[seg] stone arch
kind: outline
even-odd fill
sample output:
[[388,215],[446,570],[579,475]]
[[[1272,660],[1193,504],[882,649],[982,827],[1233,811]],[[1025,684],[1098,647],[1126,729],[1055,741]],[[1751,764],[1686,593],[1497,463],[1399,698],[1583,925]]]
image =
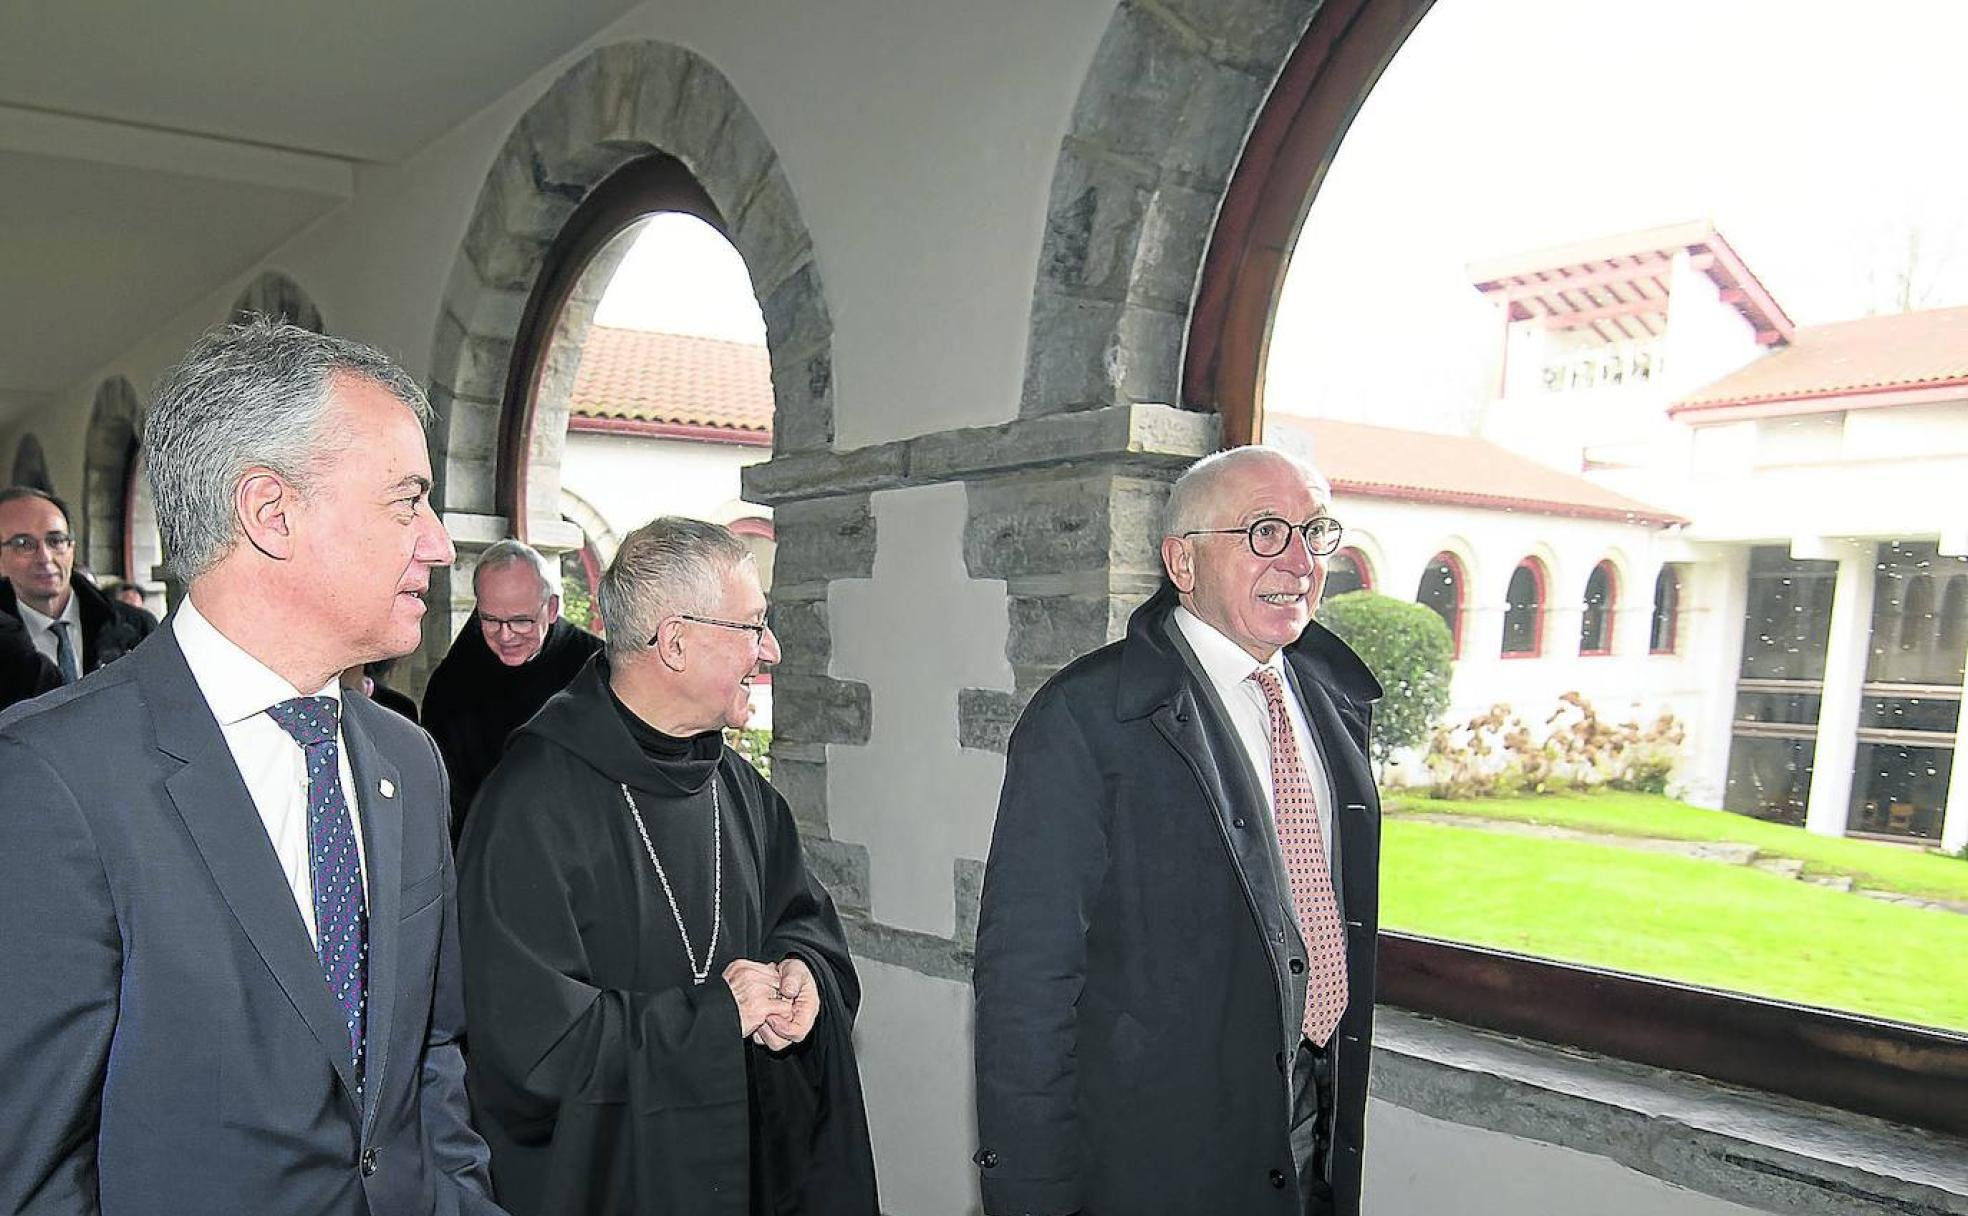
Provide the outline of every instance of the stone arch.
[[[551,247],[593,189],[632,161],[660,154],[680,163],[701,187],[747,267],[766,320],[776,402],[774,436],[778,451],[827,447],[833,438],[831,324],[812,247],[788,179],[758,121],[725,77],[709,61],[682,47],[643,40],[601,47],[566,72],[522,117],[495,158],[477,200],[445,297],[433,344],[432,395],[441,417],[438,479],[446,511],[496,516],[501,424],[522,316],[540,280]],[[534,485],[528,495],[546,517],[558,508],[558,486]]]
[[[829,448],[833,438],[832,323],[812,245],[787,175],[756,117],[723,74],[701,55],[673,44],[638,40],[598,48],[563,74],[518,121],[487,172],[448,283],[433,337],[430,390],[440,420],[433,441],[437,497],[464,558],[448,582],[456,589],[477,547],[515,531],[551,548],[560,540],[559,429],[550,428],[526,449],[505,445],[518,347],[556,244],[595,190],[632,162],[666,159],[684,169],[746,265],[765,318],[775,397],[774,445],[780,453]],[[454,589],[451,614],[431,614],[423,656],[438,652],[464,609]],[[502,465],[524,458],[531,468],[518,500],[501,503]],[[566,335],[577,348],[586,326],[575,316],[579,330]]]
[[604,566],[612,560],[621,540],[601,513],[584,498],[563,486],[560,492],[560,509],[562,517],[571,522],[582,532],[585,543],[593,549],[599,563]]
[[28,486],[49,493],[55,492],[49,472],[44,449],[37,436],[30,432],[22,435],[16,447],[8,484],[12,486]]
[[326,334],[325,322],[319,309],[295,280],[281,271],[267,270],[261,272],[242,292],[231,310],[230,319],[237,322],[253,314],[285,321],[318,334]]
[[85,446],[84,491],[80,522],[84,557],[92,571],[99,575],[147,578],[149,571],[133,572],[126,569],[130,549],[126,532],[133,475],[137,469],[138,443],[143,427],[143,409],[133,385],[121,375],[107,379],[96,389]]
[[1107,27],[1079,93],[1052,180],[1033,307],[1021,415],[1036,416],[1121,404],[1181,401],[1180,365],[1192,307],[1215,222],[1249,132],[1272,87],[1319,6],[1309,0],[1122,0]]

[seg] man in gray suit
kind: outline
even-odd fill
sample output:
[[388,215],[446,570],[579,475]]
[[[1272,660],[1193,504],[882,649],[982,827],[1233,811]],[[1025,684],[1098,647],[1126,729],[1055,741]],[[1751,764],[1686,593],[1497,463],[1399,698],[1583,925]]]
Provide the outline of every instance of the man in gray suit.
[[432,569],[451,562],[454,549],[429,504],[428,405],[414,381],[373,349],[263,321],[208,333],[159,386],[143,443],[167,553],[189,594],[169,623],[124,660],[0,717],[0,1138],[0,1213],[295,1213],[382,1216],[491,1212],[485,1146],[465,1120],[454,894],[443,771],[427,735],[364,698],[339,696],[338,672],[416,647]]

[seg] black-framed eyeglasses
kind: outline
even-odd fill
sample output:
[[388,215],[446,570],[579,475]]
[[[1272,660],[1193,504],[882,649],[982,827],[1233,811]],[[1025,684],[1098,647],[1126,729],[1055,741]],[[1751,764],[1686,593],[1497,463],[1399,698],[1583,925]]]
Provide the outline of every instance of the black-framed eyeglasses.
[[1341,543],[1343,528],[1339,521],[1329,516],[1319,516],[1300,524],[1293,524],[1279,517],[1261,517],[1246,528],[1196,529],[1180,533],[1183,538],[1201,534],[1244,535],[1253,554],[1261,558],[1275,557],[1287,550],[1293,532],[1302,534],[1309,552],[1315,556],[1327,556],[1337,551]]
[[[520,635],[533,633],[542,623],[544,615],[526,615],[508,618],[499,618],[486,615],[481,611],[478,615],[478,619],[483,629],[490,634],[505,631]],[[544,614],[546,607],[545,601],[537,612]]]
[[74,547],[74,537],[65,532],[51,532],[39,537],[29,534],[17,534],[0,540],[0,547],[19,554],[27,554],[44,547],[52,554],[66,553]]
[[[771,627],[765,622],[738,622],[685,613],[676,613],[675,618],[724,628],[752,633],[755,644],[762,644],[763,636]],[[659,641],[660,634],[650,638],[647,645],[654,646]]]

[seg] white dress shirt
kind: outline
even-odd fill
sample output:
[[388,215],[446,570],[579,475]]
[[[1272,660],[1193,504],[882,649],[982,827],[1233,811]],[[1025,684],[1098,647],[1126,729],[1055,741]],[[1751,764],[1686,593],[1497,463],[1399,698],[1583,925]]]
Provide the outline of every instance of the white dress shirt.
[[69,640],[73,648],[78,675],[83,674],[83,641],[79,599],[71,590],[64,610],[60,617],[50,617],[33,608],[17,597],[16,606],[26,630],[38,651],[60,670],[58,641],[51,627],[58,620],[68,623]]
[[[175,611],[175,635],[196,683],[212,711],[260,817],[311,939],[316,940],[308,833],[308,779],[304,748],[264,711],[296,696],[327,696],[340,702],[341,687],[334,679],[324,688],[303,694],[208,623],[187,596]],[[339,776],[353,822],[366,894],[369,885],[361,819],[343,731],[338,729]]]
[[[1286,671],[1283,649],[1275,652],[1267,663],[1260,664],[1236,643],[1180,605],[1173,613],[1178,628],[1197,658],[1230,719],[1235,734],[1253,769],[1275,825],[1275,796],[1271,780],[1270,714],[1261,687],[1250,677],[1262,666],[1274,670],[1288,695],[1294,687]],[[1288,717],[1317,802],[1322,841],[1329,862],[1332,854],[1333,792],[1331,783],[1297,695],[1286,696]]]

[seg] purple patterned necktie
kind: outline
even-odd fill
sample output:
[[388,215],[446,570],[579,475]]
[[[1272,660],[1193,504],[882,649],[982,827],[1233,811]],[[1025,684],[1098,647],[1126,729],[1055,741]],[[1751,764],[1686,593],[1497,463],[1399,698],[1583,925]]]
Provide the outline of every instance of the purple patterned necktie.
[[308,842],[318,956],[330,994],[345,1018],[359,1098],[362,1086],[366,1005],[367,921],[363,882],[353,821],[341,788],[337,728],[338,703],[332,697],[300,697],[269,707],[266,713],[304,748],[308,771]]

